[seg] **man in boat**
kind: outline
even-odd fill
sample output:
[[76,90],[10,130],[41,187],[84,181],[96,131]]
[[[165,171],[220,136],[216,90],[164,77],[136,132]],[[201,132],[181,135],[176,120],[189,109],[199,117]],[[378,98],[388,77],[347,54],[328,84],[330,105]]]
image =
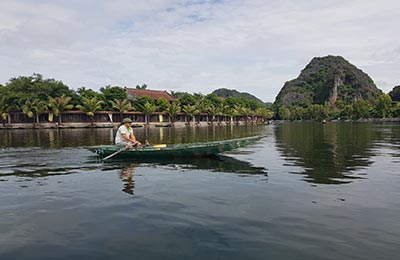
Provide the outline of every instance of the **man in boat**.
[[115,139],[115,144],[118,145],[128,147],[132,147],[141,146],[142,144],[138,141],[137,141],[132,128],[131,125],[133,121],[129,118],[124,118],[120,127],[118,128]]

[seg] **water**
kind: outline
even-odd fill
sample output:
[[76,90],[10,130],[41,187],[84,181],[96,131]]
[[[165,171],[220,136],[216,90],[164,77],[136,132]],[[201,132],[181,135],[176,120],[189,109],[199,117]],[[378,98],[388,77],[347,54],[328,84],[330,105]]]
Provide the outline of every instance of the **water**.
[[160,128],[135,130],[139,140],[147,139],[153,143],[166,143],[217,140],[261,134],[268,136],[253,145],[221,156],[176,160],[116,161],[102,162],[82,146],[112,143],[113,131],[109,129],[22,130],[0,131],[0,259],[316,259],[397,259],[400,252],[400,178],[398,168],[400,161],[400,124],[336,123],[321,124],[305,123],[293,123],[263,127],[225,127],[181,129]]

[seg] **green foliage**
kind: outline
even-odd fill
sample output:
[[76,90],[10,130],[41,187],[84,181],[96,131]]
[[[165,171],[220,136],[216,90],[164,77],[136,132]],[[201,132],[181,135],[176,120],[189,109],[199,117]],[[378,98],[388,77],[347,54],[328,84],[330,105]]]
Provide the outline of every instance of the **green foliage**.
[[158,106],[158,111],[161,112],[165,111],[169,106],[170,104],[168,100],[162,97],[160,98],[156,101],[157,108]]
[[399,86],[396,86],[392,89],[393,90],[389,92],[389,95],[393,101],[398,101],[396,102],[400,101],[400,84]]
[[319,121],[327,118],[328,116],[328,112],[325,106],[317,104],[316,104],[309,106],[306,111],[307,114],[309,119],[314,119]]
[[400,117],[400,102],[396,102],[395,104],[391,109],[392,114],[397,117]]
[[154,105],[155,103],[153,99],[151,97],[147,96],[139,96],[141,97],[137,97],[133,102],[133,106],[135,110],[141,111],[141,110],[147,102],[148,103]]
[[[4,124],[6,119],[7,119],[8,113],[10,109],[7,101],[7,97],[5,96],[0,96],[0,117],[3,121],[3,125]],[[0,84],[0,90],[2,86]]]
[[82,100],[82,104],[77,105],[76,108],[87,113],[85,114],[89,116],[91,120],[91,124],[93,125],[93,120],[95,112],[101,110],[103,102],[104,101],[98,100],[95,97],[90,99],[88,98],[83,98]]
[[356,119],[365,118],[369,118],[372,108],[371,104],[367,101],[363,99],[361,99],[354,102],[353,107],[354,108],[353,117]]
[[28,116],[29,118],[33,118],[36,117],[36,123],[39,123],[39,115],[46,111],[48,107],[47,108],[47,103],[38,99],[36,99],[32,101],[27,100],[23,106],[22,107],[22,112]]
[[218,107],[221,103],[222,102],[220,98],[215,94],[209,94],[204,97],[206,103],[207,103],[212,106]]
[[50,97],[48,98],[49,106],[52,110],[55,115],[57,116],[62,112],[73,108],[73,105],[70,105],[71,97],[66,96],[62,95],[61,97],[54,97],[56,98]]
[[63,95],[68,96],[74,96],[75,92],[71,90],[64,84],[60,81],[56,81],[55,79],[44,79],[42,75],[38,74],[34,74],[31,76],[19,76],[19,77],[10,79],[6,84],[7,85],[1,87],[1,95],[7,96],[7,104],[11,110],[21,110],[26,101],[29,101],[37,99],[43,101],[47,101],[49,97],[58,97]]
[[147,89],[147,85],[146,84],[142,84],[142,86],[138,85],[136,85],[136,89],[143,90]]
[[289,107],[296,106],[309,107],[313,104],[323,104],[331,98],[333,93],[333,89],[337,86],[337,91],[336,102],[341,102],[338,109],[342,109],[345,105],[352,104],[355,100],[361,98],[373,102],[382,92],[378,89],[369,76],[357,68],[342,57],[338,56],[327,56],[315,58],[302,70],[298,78],[290,81],[286,82],[281,90],[278,94],[275,103],[276,110],[283,106]]
[[181,97],[185,94],[189,94],[186,92],[174,91],[170,91],[171,94],[174,98],[179,100],[180,98]]
[[196,100],[193,95],[186,93],[184,93],[184,94],[180,96],[178,100],[180,103],[183,109],[184,106],[193,106],[195,104]]
[[117,99],[120,100],[127,99],[127,94],[123,88],[116,86],[111,87],[111,86],[108,85],[108,86],[100,88],[100,92],[102,93],[102,99],[98,99],[104,101],[103,105],[104,105],[103,109],[108,110],[112,110],[112,106],[111,105],[108,101]]
[[52,110],[55,115],[56,116],[57,116],[59,120],[59,124],[63,123],[62,122],[61,116],[61,112],[71,109],[74,107],[72,104],[69,104],[71,100],[71,97],[70,97],[63,95],[61,97],[57,97],[53,98],[54,97],[48,97],[48,105]]
[[265,119],[270,119],[272,118],[274,114],[271,110],[264,108],[259,108],[255,111],[255,115],[261,118],[262,122],[265,122]]
[[354,114],[354,109],[353,105],[346,105],[342,110],[342,115],[348,119],[352,119]]
[[208,109],[212,106],[212,104],[209,100],[205,98],[201,98],[196,100],[195,105],[196,109],[199,114],[203,113],[207,113]]
[[263,104],[265,103],[253,95],[244,92],[240,92],[236,90],[232,89],[221,88],[212,92],[212,94],[214,94],[218,96],[218,97],[225,98],[233,97],[234,98],[241,98],[257,103],[261,106],[265,105]]
[[305,109],[302,107],[292,107],[290,110],[290,119],[293,120],[302,120],[306,118],[307,118],[306,109]]
[[196,107],[193,105],[184,105],[182,111],[186,114],[187,118],[187,122],[189,126],[190,125],[190,121],[192,121],[194,115],[198,113]]
[[99,93],[91,89],[87,89],[84,87],[82,87],[77,89],[77,92],[79,96],[79,103],[82,103],[82,98],[90,99],[95,98],[98,100],[102,100],[103,98],[102,94]]
[[157,110],[157,106],[153,103],[147,102],[142,106],[140,107],[140,111],[144,113],[146,118],[146,124],[149,124],[149,116]]
[[110,104],[112,108],[113,109],[120,112],[121,113],[125,113],[132,109],[132,106],[130,102],[126,99],[115,99],[112,101],[110,101]]
[[289,109],[286,107],[280,107],[279,110],[278,115],[281,119],[285,120],[289,120],[291,118],[291,114]]
[[174,120],[177,115],[181,110],[181,108],[179,102],[174,102],[170,104],[165,111],[167,113],[172,124],[174,123]]
[[391,108],[392,100],[390,96],[386,94],[382,94],[375,102],[375,109],[379,117],[385,118],[390,114],[391,110]]

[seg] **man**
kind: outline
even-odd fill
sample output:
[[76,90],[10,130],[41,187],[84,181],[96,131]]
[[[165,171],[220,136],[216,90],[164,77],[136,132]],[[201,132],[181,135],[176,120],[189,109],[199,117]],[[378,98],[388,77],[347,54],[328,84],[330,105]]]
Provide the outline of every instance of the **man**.
[[131,125],[133,121],[129,118],[124,118],[121,125],[118,129],[115,139],[115,144],[127,147],[140,146],[141,146],[141,142],[137,141],[133,132]]

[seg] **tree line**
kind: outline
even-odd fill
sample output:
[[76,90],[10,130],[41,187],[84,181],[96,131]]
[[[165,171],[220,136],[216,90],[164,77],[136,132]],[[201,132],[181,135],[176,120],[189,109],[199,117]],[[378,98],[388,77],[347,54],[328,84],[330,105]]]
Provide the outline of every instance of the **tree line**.
[[[128,100],[128,96],[124,89],[118,86],[107,86],[100,88],[99,92],[83,87],[76,90],[71,89],[61,81],[53,79],[44,79],[42,75],[38,74],[34,74],[31,76],[20,76],[9,80],[4,86],[0,84],[0,115],[4,123],[7,117],[10,112],[22,112],[39,124],[39,115],[51,112],[57,117],[60,124],[62,123],[62,112],[70,110],[79,110],[83,111],[90,117],[93,125],[94,114],[98,111],[118,111],[121,115],[129,111],[139,111],[145,113],[146,123],[149,123],[149,116],[155,112],[165,112],[169,117],[172,124],[176,116],[181,112],[185,113],[188,119],[188,125],[196,115],[205,114],[210,117],[211,124],[218,118],[224,117],[230,117],[232,121],[235,116],[244,116],[246,121],[249,118],[256,118],[261,122],[274,116],[273,112],[266,108],[264,104],[243,98],[237,98],[229,97],[223,100],[214,94],[203,95],[199,93],[191,94],[184,92],[171,92],[177,100],[171,103],[164,98],[160,98],[156,100],[146,96],[142,96],[132,100]],[[136,86],[139,89],[146,89],[148,85]]]
[[400,102],[393,101],[390,95],[386,94],[382,94],[373,102],[363,99],[359,99],[351,103],[338,102],[334,105],[328,102],[321,104],[313,104],[306,106],[294,106],[288,107],[282,106],[275,109],[276,113],[276,117],[285,120],[325,120],[340,119],[355,120],[365,118],[383,118],[400,117]]

